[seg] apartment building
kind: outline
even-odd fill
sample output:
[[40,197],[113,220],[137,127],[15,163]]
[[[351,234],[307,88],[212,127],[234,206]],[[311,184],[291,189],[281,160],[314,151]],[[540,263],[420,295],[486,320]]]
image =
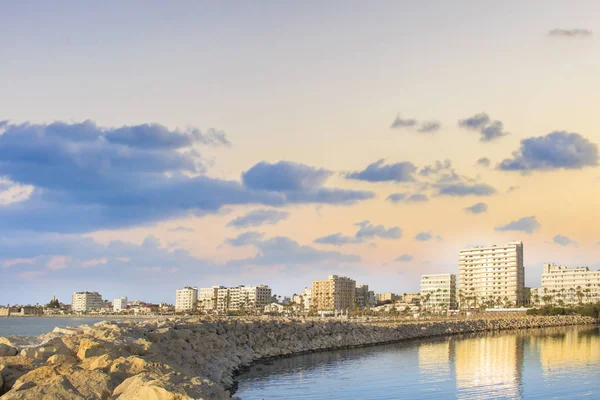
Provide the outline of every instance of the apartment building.
[[176,290],[175,312],[195,311],[198,299],[198,287],[188,287]]
[[391,292],[385,292],[381,293],[377,293],[375,296],[376,303],[380,304],[386,302],[392,302],[396,300],[397,300],[398,296],[395,294]]
[[356,281],[347,277],[342,277],[335,275],[330,275],[327,280],[317,280],[312,282],[312,295],[311,299],[312,305],[317,311],[342,310],[346,310],[353,309],[355,304],[356,286]]
[[89,292],[77,292],[73,293],[72,298],[72,311],[77,312],[84,312],[94,310],[98,310],[102,308],[103,304],[102,296],[97,292]]
[[127,304],[128,300],[127,297],[119,297],[114,299],[113,304],[113,311],[115,312],[119,312],[127,309]]
[[523,242],[511,242],[505,245],[485,247],[473,247],[461,250],[459,256],[458,289],[457,294],[461,309],[477,308],[484,306],[489,308],[496,307],[509,307],[522,305],[524,300],[524,279]]
[[569,305],[593,303],[600,301],[600,270],[591,270],[587,267],[581,267],[569,268],[565,266],[559,266],[552,263],[546,263],[541,276],[541,288],[531,288],[531,302],[536,305],[543,305],[547,304],[560,305]]
[[297,294],[293,296],[292,301],[296,304],[301,305],[304,307],[304,311],[310,311],[312,290],[311,288],[304,288],[303,292],[299,295]]
[[359,307],[365,308],[366,307],[371,307],[374,305],[371,301],[371,293],[368,285],[357,285],[355,291],[355,304]]
[[452,274],[429,274],[427,275],[422,275],[420,284],[421,304],[424,310],[436,312],[440,312],[452,309],[456,309],[457,304],[456,299],[456,275]]
[[402,297],[403,302],[407,304],[419,305],[421,297],[420,293],[404,293]]
[[242,286],[232,287],[217,286],[210,288],[204,288],[200,289],[200,295],[201,307],[206,310],[216,310],[220,312],[248,310],[263,310],[265,306],[271,303],[271,297],[272,291],[270,287],[265,285],[251,286]]

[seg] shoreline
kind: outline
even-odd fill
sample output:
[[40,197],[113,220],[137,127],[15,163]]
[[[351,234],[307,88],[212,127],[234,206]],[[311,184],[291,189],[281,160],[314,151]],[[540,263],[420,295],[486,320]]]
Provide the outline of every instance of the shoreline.
[[340,320],[313,320],[286,318],[196,318],[186,319],[105,321],[73,328],[57,328],[51,333],[31,338],[6,338],[0,338],[0,350],[13,356],[0,357],[0,364],[6,365],[0,373],[4,379],[6,392],[2,400],[35,399],[53,395],[59,397],[74,387],[86,398],[139,399],[159,393],[165,398],[196,399],[230,399],[236,388],[236,377],[242,369],[256,363],[297,355],[317,352],[391,344],[445,336],[524,329],[598,324],[598,320],[586,317],[572,316],[539,317],[523,316],[456,320],[374,324]]

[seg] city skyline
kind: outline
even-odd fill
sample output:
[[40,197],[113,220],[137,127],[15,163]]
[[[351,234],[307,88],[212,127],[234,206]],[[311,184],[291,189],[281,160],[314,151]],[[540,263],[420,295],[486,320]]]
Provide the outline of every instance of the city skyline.
[[119,296],[173,304],[175,290],[189,285],[201,287],[267,284],[278,294],[299,293],[313,281],[335,274],[347,276],[377,292],[418,292],[421,275],[458,273],[459,251],[472,245],[489,245],[520,241],[524,242],[525,287],[539,287],[544,263],[600,268],[600,250],[598,145],[600,137],[596,108],[600,101],[599,3],[583,0],[576,8],[564,2],[507,2],[491,5],[472,1],[380,4],[282,4],[262,1],[261,6],[183,2],[176,7],[158,3],[133,3],[37,5],[35,12],[24,4],[0,4],[6,22],[0,29],[0,47],[4,60],[0,69],[0,304],[47,302],[54,295],[66,302],[74,291],[97,291],[110,300]]

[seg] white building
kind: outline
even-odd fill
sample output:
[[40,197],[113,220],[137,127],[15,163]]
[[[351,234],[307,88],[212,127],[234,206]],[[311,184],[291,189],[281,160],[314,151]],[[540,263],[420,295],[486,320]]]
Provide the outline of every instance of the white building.
[[102,296],[97,292],[89,292],[77,292],[73,293],[72,298],[72,311],[79,312],[84,312],[92,310],[98,310],[102,308],[103,304]]
[[119,297],[114,299],[113,304],[113,311],[115,312],[119,312],[123,310],[127,309],[127,297]]
[[305,312],[310,310],[311,302],[312,289],[310,288],[304,288],[303,292],[299,295],[294,295],[292,299],[294,303],[303,306]]
[[428,275],[422,275],[420,285],[421,305],[426,310],[437,312],[444,311],[451,309],[456,309],[456,275],[452,274],[430,274]]
[[458,290],[458,296],[461,309],[477,308],[484,306],[488,308],[499,307],[511,307],[523,305],[524,299],[524,279],[523,242],[511,242],[503,246],[475,247],[461,250],[459,257]]
[[175,312],[194,311],[198,300],[198,291],[197,287],[184,287],[186,288],[176,290]]
[[232,311],[250,310],[255,311],[262,311],[266,305],[271,304],[271,288],[265,285],[251,286],[242,286],[230,287],[217,286],[210,288],[204,288],[200,289],[201,297],[201,306],[205,309],[214,309],[221,312]]
[[591,270],[587,267],[583,267],[569,268],[565,266],[558,266],[554,264],[545,264],[543,272],[541,276],[542,284],[541,288],[531,288],[531,302],[536,305],[544,305],[548,304],[559,305],[570,305],[600,302],[600,270]]

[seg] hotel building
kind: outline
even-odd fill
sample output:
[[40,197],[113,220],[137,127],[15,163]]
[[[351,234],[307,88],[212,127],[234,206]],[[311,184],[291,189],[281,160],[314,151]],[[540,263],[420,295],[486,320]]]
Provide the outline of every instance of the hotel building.
[[483,305],[490,307],[501,307],[522,306],[524,299],[524,279],[523,242],[511,242],[505,245],[485,247],[474,247],[460,251],[459,260],[458,285],[458,298],[461,309],[478,308]]
[[541,288],[531,288],[531,302],[536,305],[543,305],[547,304],[560,305],[568,305],[594,303],[600,301],[600,270],[591,270],[587,267],[581,267],[571,268],[550,264],[545,264],[541,278],[542,285]]
[[113,311],[115,312],[119,312],[123,310],[127,309],[127,301],[128,301],[127,297],[119,297],[114,299],[113,304]]
[[430,274],[421,276],[420,290],[421,296],[421,304],[425,310],[434,311],[444,311],[450,309],[456,309],[456,275],[452,274]]
[[265,306],[271,303],[271,297],[272,291],[270,287],[265,285],[251,286],[245,286],[241,285],[236,287],[215,286],[211,288],[200,288],[200,306],[205,310],[216,310],[221,312],[245,310],[263,310]]
[[198,291],[197,287],[185,287],[182,289],[178,289],[176,292],[175,312],[193,311],[196,309],[196,305],[198,300]]
[[92,310],[97,310],[103,307],[103,303],[102,296],[97,292],[89,292],[77,292],[73,293],[72,298],[72,311],[80,312],[84,312]]
[[349,310],[354,308],[356,291],[356,281],[347,277],[342,277],[335,275],[330,275],[327,280],[317,280],[312,282],[312,295],[311,299],[312,305],[317,311]]

